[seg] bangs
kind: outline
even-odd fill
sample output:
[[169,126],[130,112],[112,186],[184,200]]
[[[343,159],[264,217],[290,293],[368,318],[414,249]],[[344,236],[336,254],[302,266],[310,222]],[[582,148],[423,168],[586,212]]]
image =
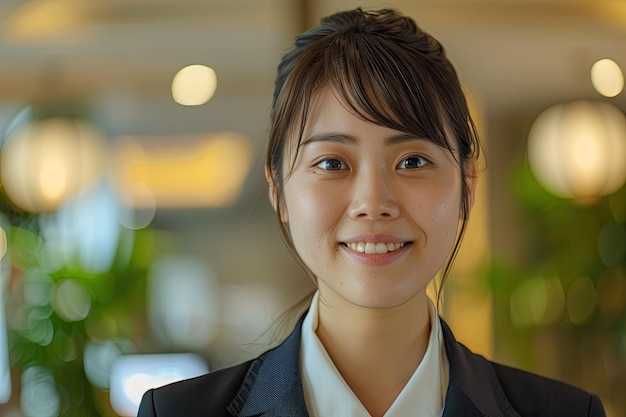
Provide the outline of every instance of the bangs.
[[443,83],[434,79],[438,75],[432,69],[432,63],[425,63],[419,55],[397,43],[358,33],[348,33],[337,36],[326,50],[324,61],[328,84],[359,118],[372,123],[404,132],[432,141],[442,147],[452,150],[455,146],[447,138],[446,127],[451,125],[451,121],[445,110],[444,96],[434,87]]
[[[299,50],[296,57],[288,54],[279,69],[274,99],[272,133],[288,150],[293,167],[314,96],[324,88],[330,88],[339,100],[346,104],[347,109],[362,120],[409,134],[432,142],[451,152],[459,162],[477,156],[477,137],[463,92],[454,69],[445,56],[444,50],[434,38],[414,32],[412,27],[402,28],[413,33],[387,33],[383,36],[357,27],[347,31],[337,30],[309,38],[307,47]],[[274,172],[281,172],[282,149],[272,149]]]

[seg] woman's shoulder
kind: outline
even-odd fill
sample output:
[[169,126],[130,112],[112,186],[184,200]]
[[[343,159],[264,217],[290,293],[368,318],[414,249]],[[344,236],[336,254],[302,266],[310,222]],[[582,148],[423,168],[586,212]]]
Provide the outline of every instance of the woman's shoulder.
[[553,379],[512,367],[490,361],[506,397],[515,410],[522,416],[529,415],[537,415],[537,409],[541,408],[541,415],[552,416],[606,416],[600,400],[597,396],[575,386]]
[[566,383],[491,361],[480,355],[474,353],[457,341],[445,322],[441,320],[446,352],[450,367],[449,393],[454,394],[445,401],[454,410],[461,409],[469,403],[482,413],[476,415],[531,416],[570,417],[582,416],[605,417],[605,413],[600,399],[595,395]]
[[[152,417],[157,415],[166,417],[183,415],[192,417],[198,415],[216,417],[229,415],[226,409],[239,390],[252,361],[248,361],[234,366],[213,371],[201,376],[176,382],[150,390],[144,394],[137,417]],[[210,410],[211,414],[207,414]]]

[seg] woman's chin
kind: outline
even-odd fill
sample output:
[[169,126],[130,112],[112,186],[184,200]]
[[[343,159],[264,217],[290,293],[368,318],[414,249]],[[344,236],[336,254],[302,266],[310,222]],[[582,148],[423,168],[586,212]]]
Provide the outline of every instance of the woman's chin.
[[[347,303],[353,306],[370,309],[392,309],[400,307],[412,301],[425,302],[425,289],[416,289],[412,291],[393,289],[388,288],[382,289],[378,287],[373,288],[365,287],[352,288],[349,292],[347,288],[343,288],[338,291],[334,291],[333,295],[329,297],[325,296],[324,291],[320,290],[323,299],[332,300],[331,304],[342,304]],[[423,297],[418,296],[423,295]]]

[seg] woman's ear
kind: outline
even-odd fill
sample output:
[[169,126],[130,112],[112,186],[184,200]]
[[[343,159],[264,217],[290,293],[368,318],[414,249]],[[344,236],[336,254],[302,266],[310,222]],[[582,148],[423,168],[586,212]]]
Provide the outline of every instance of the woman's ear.
[[276,182],[271,173],[266,168],[265,173],[266,180],[268,184],[268,193],[270,202],[275,212],[278,213],[281,223],[288,223],[288,218],[287,211],[285,206],[284,201],[280,192],[280,186]]

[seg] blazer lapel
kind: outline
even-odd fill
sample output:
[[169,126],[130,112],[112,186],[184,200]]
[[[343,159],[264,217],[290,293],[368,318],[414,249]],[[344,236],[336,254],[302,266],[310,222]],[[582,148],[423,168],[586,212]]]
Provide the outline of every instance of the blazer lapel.
[[477,417],[486,416],[519,417],[518,413],[512,408],[504,393],[497,377],[490,363],[483,357],[472,353],[464,346],[456,341],[450,329],[445,322],[441,320],[444,342],[449,364],[449,383],[444,408],[443,417]]
[[[228,411],[235,417],[304,417],[308,416],[304,398],[299,365],[300,347],[301,339],[300,335],[303,316],[287,339],[277,347],[265,353],[253,361],[236,396],[229,406]],[[474,354],[455,340],[450,328],[441,319],[445,348],[450,366],[449,381],[442,417],[519,417],[518,413],[509,404],[491,364],[484,358]]]
[[227,409],[233,416],[242,417],[262,416],[267,417],[304,417],[308,415],[305,403],[300,373],[299,360],[301,339],[300,334],[303,316],[285,341],[275,348],[265,353],[252,362],[239,391]]
[[485,417],[484,413],[477,409],[474,403],[463,391],[456,387],[449,386],[446,395],[446,399],[443,412],[442,417]]

